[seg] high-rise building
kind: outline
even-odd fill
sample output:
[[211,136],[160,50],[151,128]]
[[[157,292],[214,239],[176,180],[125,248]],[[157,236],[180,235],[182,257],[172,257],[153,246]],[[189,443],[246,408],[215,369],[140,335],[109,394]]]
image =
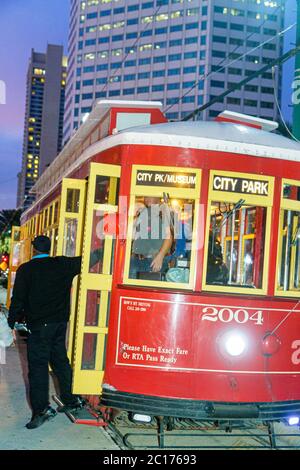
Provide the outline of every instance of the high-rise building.
[[[283,36],[279,34],[284,28],[284,0],[158,0],[154,1],[122,0],[71,0],[69,43],[69,63],[65,110],[64,137],[65,143],[82,121],[85,114],[90,112],[95,101],[100,98],[133,99],[162,101],[168,119],[181,119],[199,106],[227,89],[233,83],[237,83],[282,54]],[[281,69],[277,68],[273,75],[271,69],[250,82],[242,88],[229,96],[221,103],[217,103],[201,114],[200,119],[211,119],[223,108],[276,120],[277,114],[274,93],[281,94]]]
[[62,147],[63,123],[67,59],[63,55],[63,46],[48,44],[46,53],[35,52],[32,48],[27,75],[27,80],[25,114],[22,162],[22,169],[19,177],[17,200],[17,207],[27,208],[35,198],[29,192],[39,176],[58,154]]

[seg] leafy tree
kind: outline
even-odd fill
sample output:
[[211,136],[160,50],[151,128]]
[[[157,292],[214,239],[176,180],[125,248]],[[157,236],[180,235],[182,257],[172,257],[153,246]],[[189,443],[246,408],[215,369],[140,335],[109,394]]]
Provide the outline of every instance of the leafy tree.
[[10,246],[11,228],[16,225],[19,226],[20,222],[21,210],[8,209],[4,209],[0,211],[0,254],[9,253],[10,251]]

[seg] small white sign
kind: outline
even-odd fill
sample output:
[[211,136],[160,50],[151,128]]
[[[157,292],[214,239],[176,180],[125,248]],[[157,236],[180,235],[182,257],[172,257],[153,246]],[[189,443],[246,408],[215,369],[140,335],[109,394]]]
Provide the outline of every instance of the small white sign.
[[5,105],[6,103],[6,85],[4,81],[0,80],[0,105]]
[[293,82],[292,83],[292,89],[294,90],[292,94],[292,102],[294,105],[298,105],[300,102],[300,69],[296,69],[295,72],[295,77]]
[[6,364],[6,349],[3,341],[0,340],[0,365],[2,365]]

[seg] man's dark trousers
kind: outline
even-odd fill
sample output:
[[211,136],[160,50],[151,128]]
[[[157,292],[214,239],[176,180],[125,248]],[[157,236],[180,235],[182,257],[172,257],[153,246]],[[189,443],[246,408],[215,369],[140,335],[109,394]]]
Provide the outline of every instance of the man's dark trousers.
[[27,346],[27,352],[29,372],[29,378],[30,398],[33,414],[42,412],[49,404],[49,372],[48,365],[50,365],[59,382],[60,392],[60,397],[65,404],[74,401],[75,396],[71,393],[72,375],[72,370],[67,355],[65,343],[66,337],[67,323],[61,322],[59,323],[49,323],[42,326],[32,332],[28,339]]

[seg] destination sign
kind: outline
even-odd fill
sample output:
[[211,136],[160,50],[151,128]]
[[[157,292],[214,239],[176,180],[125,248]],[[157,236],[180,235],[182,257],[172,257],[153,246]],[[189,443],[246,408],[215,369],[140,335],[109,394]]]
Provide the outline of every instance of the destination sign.
[[269,182],[265,180],[258,180],[246,178],[235,178],[218,175],[215,175],[213,179],[213,190],[227,192],[255,195],[264,196],[269,196]]
[[172,172],[164,171],[138,170],[136,176],[136,185],[149,186],[175,187],[195,189],[196,185],[197,175],[194,173]]

